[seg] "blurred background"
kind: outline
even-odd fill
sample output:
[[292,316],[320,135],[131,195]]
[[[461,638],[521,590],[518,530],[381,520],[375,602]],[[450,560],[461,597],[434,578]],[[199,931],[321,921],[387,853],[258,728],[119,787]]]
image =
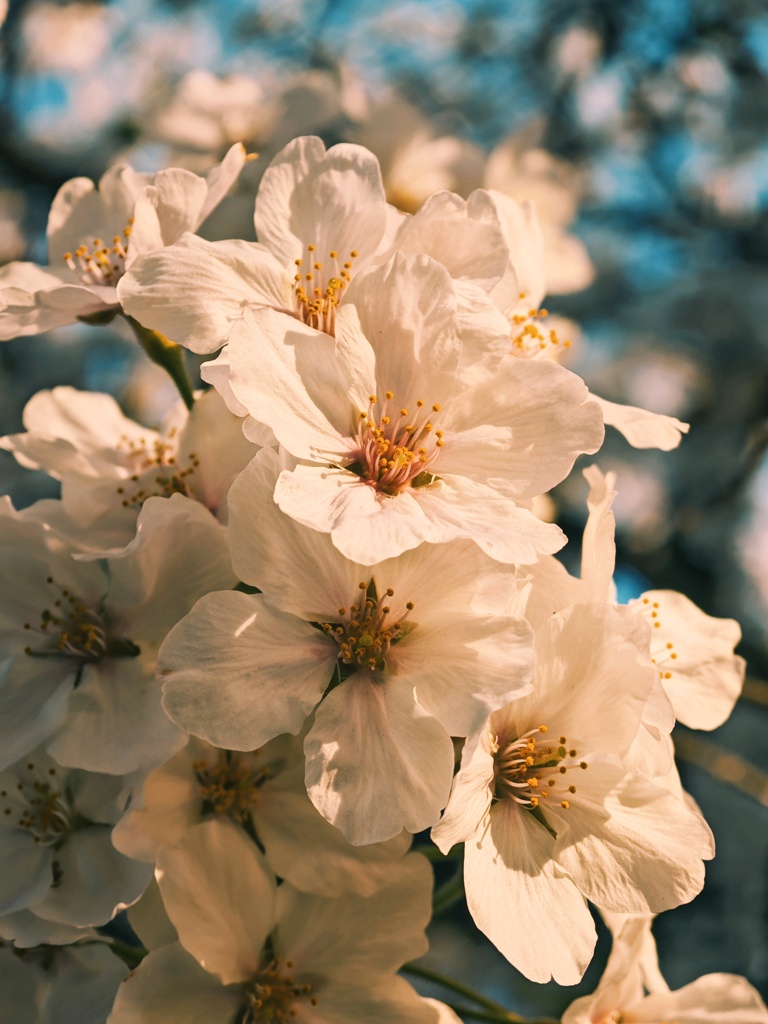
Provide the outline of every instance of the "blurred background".
[[[205,172],[238,139],[261,154],[201,232],[212,238],[253,237],[252,208],[258,180],[271,155],[297,133],[366,144],[380,156],[391,201],[412,211],[434,190],[491,187],[537,201],[548,245],[549,311],[569,321],[558,332],[573,341],[565,360],[600,396],[686,419],[692,429],[676,452],[637,451],[611,431],[597,463],[616,472],[620,599],[626,600],[651,586],[680,589],[710,614],[739,619],[749,680],[730,722],[710,736],[677,730],[683,778],[715,832],[719,852],[697,901],[661,917],[656,926],[663,970],[672,988],[715,970],[745,974],[765,995],[768,982],[768,423],[768,8],[763,0],[388,0],[376,5],[359,0],[122,0],[109,3],[0,0],[0,263],[26,258],[46,265],[45,225],[51,200],[62,182],[81,174],[95,179],[118,158],[146,171],[174,164]],[[117,323],[102,327],[76,326],[0,344],[0,433],[18,432],[24,404],[36,390],[62,384],[112,392],[135,417],[155,425],[173,398],[172,388]],[[610,945],[603,934],[595,963],[577,991],[535,986],[521,978],[477,931],[460,902],[433,923],[431,962],[524,1014],[558,1013],[581,991],[593,989]],[[576,571],[587,487],[578,471],[554,494],[557,519],[572,539],[563,558]],[[56,493],[55,483],[0,452],[0,489],[20,507]]]

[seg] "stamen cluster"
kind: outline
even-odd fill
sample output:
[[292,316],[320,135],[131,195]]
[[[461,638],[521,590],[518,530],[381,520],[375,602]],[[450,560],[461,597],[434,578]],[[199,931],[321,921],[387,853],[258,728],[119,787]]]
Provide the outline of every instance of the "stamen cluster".
[[[543,327],[542,321],[550,314],[546,308],[531,308],[525,313],[514,314],[511,318],[512,329],[510,334],[512,345],[511,354],[517,357],[528,358],[535,358],[550,348],[568,349],[572,346],[569,340],[561,341],[555,329]],[[527,296],[522,292],[519,297],[523,299]]]
[[[41,846],[59,848],[72,828],[73,822],[73,812],[62,792],[55,787],[56,768],[52,767],[47,769],[48,779],[40,776],[38,768],[32,761],[24,765],[29,777],[17,783],[15,798],[24,802],[15,825],[31,834],[35,843]],[[3,815],[10,818],[15,809],[10,805],[3,808]],[[7,790],[0,790],[0,798],[8,798]]]
[[[275,958],[249,981],[245,988],[245,1007],[237,1020],[237,1024],[285,1024],[297,1016],[293,1004],[297,998],[306,998],[313,991],[310,983],[297,984],[291,976],[283,971],[290,971],[294,965],[292,961],[287,961],[284,966],[280,958]],[[318,1003],[318,998],[313,996],[308,1001],[315,1007]]]
[[[677,660],[678,655],[674,648],[674,642],[668,641],[660,647],[652,640],[652,662],[657,666],[660,678],[665,681],[672,678],[671,662]],[[661,622],[659,614],[660,605],[658,601],[652,601],[647,597],[643,597],[641,603],[637,606],[640,613],[650,620],[653,629],[661,629]]]
[[[338,609],[339,615],[347,620],[341,624],[322,623],[321,628],[339,644],[338,658],[342,665],[353,672],[364,667],[373,672],[382,672],[386,665],[386,657],[392,645],[402,638],[407,617],[414,606],[412,602],[406,602],[406,613],[390,624],[386,621],[391,609],[389,605],[380,601],[377,594],[375,581],[361,582],[359,586],[360,593],[349,611],[343,607]],[[388,588],[385,592],[385,599],[394,596],[394,590]]]
[[[569,771],[576,769],[587,770],[588,764],[584,761],[575,762],[579,752],[575,749],[568,749],[566,736],[560,736],[558,745],[541,741],[540,736],[548,732],[547,725],[542,725],[501,746],[496,752],[494,762],[494,795],[497,800],[508,798],[531,810],[538,808],[541,802],[560,797],[560,808],[568,810],[571,802],[565,795],[566,789],[562,785],[560,791],[556,791],[558,784],[565,782],[562,778]],[[566,792],[570,795],[576,794],[576,785],[569,785]]]
[[133,492],[128,492],[123,484],[116,488],[117,494],[121,496],[121,503],[124,508],[140,509],[144,501],[150,497],[169,497],[176,492],[190,497],[189,479],[200,465],[199,459],[195,453],[190,453],[187,457],[188,465],[183,468],[178,465],[178,454],[176,446],[173,442],[176,432],[175,428],[169,432],[167,440],[156,438],[149,444],[145,438],[136,439],[125,437],[121,438],[118,448],[124,445],[126,453],[135,471],[130,478],[131,482],[138,483],[141,475],[154,468],[169,471],[158,474],[153,481],[156,486],[148,491],[145,486]]
[[243,824],[249,820],[252,806],[256,803],[260,786],[274,775],[274,766],[258,763],[260,751],[237,753],[227,750],[219,750],[214,764],[204,759],[194,762],[193,767],[199,785],[203,803],[203,811],[230,817]]
[[416,400],[416,412],[412,415],[406,407],[395,408],[393,391],[387,391],[378,416],[373,408],[379,403],[375,395],[370,395],[368,411],[360,411],[357,431],[358,447],[354,454],[354,467],[358,468],[361,478],[382,493],[394,495],[409,486],[418,486],[418,478],[425,473],[436,459],[444,443],[443,430],[435,429],[432,415],[441,411],[440,404],[434,404],[425,412],[425,402],[421,399]]
[[325,280],[326,266],[315,256],[316,246],[309,243],[307,265],[309,269],[303,272],[304,261],[301,257],[295,260],[297,271],[294,278],[293,288],[296,316],[306,324],[333,336],[335,329],[336,310],[344,291],[351,279],[350,272],[358,255],[357,249],[349,252],[349,258],[340,265],[338,250],[330,250],[329,257],[332,262],[332,276]]
[[49,637],[57,633],[53,645],[40,649],[34,649],[30,646],[25,647],[25,654],[36,656],[64,656],[92,662],[100,660],[107,653],[108,643],[107,633],[100,615],[69,590],[58,585],[52,577],[48,577],[46,582],[59,590],[60,595],[53,603],[53,610],[45,607],[41,613],[39,627],[34,627],[29,623],[25,623],[23,628]]
[[86,286],[103,286],[114,287],[124,275],[126,270],[125,264],[134,218],[131,217],[121,235],[114,235],[111,247],[98,238],[93,239],[92,250],[82,243],[74,253],[66,252],[63,257],[68,266]]

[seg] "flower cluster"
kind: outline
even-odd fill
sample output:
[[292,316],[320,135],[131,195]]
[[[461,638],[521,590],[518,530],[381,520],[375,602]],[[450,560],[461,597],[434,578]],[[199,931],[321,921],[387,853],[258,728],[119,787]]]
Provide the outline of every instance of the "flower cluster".
[[[0,505],[0,627],[4,645],[0,684],[0,932],[20,954],[14,1000],[44,1003],[76,971],[99,972],[97,1003],[111,1023],[303,1024],[451,1024],[450,1007],[422,997],[395,972],[425,951],[433,872],[409,836],[427,831],[443,854],[464,843],[464,885],[473,920],[510,962],[533,981],[578,982],[591,959],[596,937],[589,903],[620,925],[606,976],[594,997],[574,1003],[563,1021],[693,1019],[709,998],[743,1024],[766,1020],[758,998],[739,981],[714,975],[677,994],[654,988],[647,965],[651,916],[689,901],[700,891],[713,846],[710,830],[677,778],[670,734],[676,718],[694,728],[714,729],[730,714],[743,678],[736,623],[707,616],[679,593],[653,590],[625,607],[614,601],[613,478],[592,465],[580,578],[572,577],[554,556],[567,538],[540,514],[543,496],[568,476],[578,456],[598,452],[607,422],[640,446],[672,447],[685,424],[597,399],[556,357],[563,347],[544,310],[545,250],[535,208],[492,189],[434,193],[412,214],[388,203],[375,155],[361,146],[304,137],[289,143],[265,169],[254,205],[257,241],[207,241],[193,233],[237,177],[246,155],[237,145],[206,179],[178,169],[147,177],[118,166],[94,186],[78,178],[58,193],[49,222],[50,270],[12,263],[0,279],[1,336],[27,335],[76,319],[125,316],[149,354],[179,378],[182,346],[211,357],[201,369],[210,390],[184,397],[156,431],[127,419],[112,398],[62,387],[36,395],[25,409],[25,430],[0,442],[20,463],[61,480],[63,497],[20,510]],[[130,976],[99,967],[109,923],[124,908],[148,952]]]

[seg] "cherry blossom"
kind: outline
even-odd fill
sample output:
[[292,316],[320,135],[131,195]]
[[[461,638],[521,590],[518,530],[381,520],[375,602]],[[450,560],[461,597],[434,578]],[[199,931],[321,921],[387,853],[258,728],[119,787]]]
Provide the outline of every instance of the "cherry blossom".
[[263,449],[230,490],[230,542],[237,575],[263,594],[217,593],[206,595],[167,637],[157,662],[167,714],[184,730],[223,747],[250,751],[282,732],[298,733],[314,709],[314,717],[305,741],[307,789],[318,810],[356,844],[388,839],[406,828],[414,833],[435,822],[448,796],[453,765],[452,735],[472,735],[492,710],[514,694],[528,691],[531,668],[530,629],[522,619],[475,614],[471,604],[482,576],[496,565],[469,542],[427,546],[368,567],[343,559],[327,536],[307,530],[281,513],[271,498],[279,465],[276,453]]
[[424,929],[430,914],[431,872],[422,857],[413,854],[390,868],[378,891],[367,897],[348,895],[341,901],[301,894],[286,882],[277,889],[271,871],[252,842],[230,822],[212,821],[194,827],[179,844],[162,849],[156,874],[165,906],[180,938],[151,952],[119,992],[108,1024],[128,1024],[140,1018],[146,1024],[166,1024],[173,1019],[222,1024],[232,1021],[310,1024],[355,1024],[362,1020],[383,1024],[436,1024],[445,1019],[434,1004],[420,998],[408,984],[394,974],[401,964],[427,950]]
[[[199,501],[225,523],[226,519],[226,494],[231,482],[258,449],[243,437],[240,420],[230,413],[215,390],[200,395],[189,413],[182,402],[175,404],[157,431],[147,428],[124,416],[115,400],[109,395],[59,387],[35,394],[23,411],[26,432],[0,438],[0,446],[11,452],[23,466],[43,469],[63,484],[61,509],[71,522],[68,539],[77,545],[115,552],[133,540],[138,513],[149,496],[167,497],[178,492]],[[67,528],[65,521],[58,520],[59,533]]]
[[47,235],[50,265],[47,270],[32,263],[14,262],[0,269],[0,340],[35,334],[85,318],[115,315],[121,308],[117,287],[128,269],[139,266],[148,253],[173,243],[185,230],[195,231],[222,199],[237,178],[247,157],[241,144],[236,144],[205,179],[177,167],[153,175],[138,173],[125,164],[114,165],[103,175],[96,188],[91,180],[77,177],[64,184],[56,195],[48,218]]
[[0,569],[4,583],[0,603],[0,632],[7,652],[0,676],[2,756],[0,766],[8,765],[43,741],[59,764],[118,774],[161,763],[185,741],[160,707],[160,689],[154,678],[155,655],[168,630],[186,613],[199,595],[236,582],[231,570],[224,528],[199,504],[177,493],[169,499],[149,498],[139,516],[135,540],[107,563],[73,560],[70,549],[50,528],[21,512],[1,516]]
[[692,899],[703,885],[703,860],[712,856],[711,836],[699,813],[672,790],[626,766],[624,758],[631,748],[657,677],[647,653],[647,626],[629,611],[604,604],[579,604],[551,616],[536,632],[537,665],[533,693],[494,713],[478,740],[468,745],[445,816],[431,834],[444,853],[456,842],[465,841],[465,882],[469,908],[478,926],[519,970],[533,980],[573,984],[580,978],[591,957],[595,934],[586,899],[609,911],[637,914],[656,913]]
[[558,527],[540,522],[525,506],[526,501],[564,478],[579,453],[595,451],[603,439],[600,415],[579,379],[555,364],[506,361],[495,376],[475,385],[456,375],[462,348],[457,330],[455,293],[447,270],[429,257],[396,255],[386,264],[358,276],[337,315],[335,340],[267,308],[247,312],[230,333],[230,388],[252,417],[270,425],[280,443],[302,463],[279,477],[274,497],[282,511],[315,530],[327,532],[343,555],[365,565],[396,555],[423,542],[439,543],[469,537],[500,562],[527,562],[558,549],[564,541]]

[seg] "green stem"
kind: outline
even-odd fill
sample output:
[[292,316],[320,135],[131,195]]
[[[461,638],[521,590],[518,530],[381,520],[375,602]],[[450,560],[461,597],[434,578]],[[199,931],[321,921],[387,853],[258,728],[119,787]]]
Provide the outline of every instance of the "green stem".
[[124,317],[131,327],[140,345],[149,358],[167,372],[176,386],[187,408],[191,410],[194,403],[194,394],[186,370],[182,348],[158,332],[146,328],[128,314],[124,313]]
[[408,963],[401,968],[401,972],[427,980],[451,990],[472,1001],[495,1014],[497,1021],[512,1022],[522,1022],[524,1019],[517,1015],[511,1013],[503,1006],[477,992],[471,988],[456,980],[424,966]]
[[435,890],[433,897],[433,916],[447,909],[461,899],[464,894],[463,869],[463,864],[460,864],[454,875],[445,883]]

